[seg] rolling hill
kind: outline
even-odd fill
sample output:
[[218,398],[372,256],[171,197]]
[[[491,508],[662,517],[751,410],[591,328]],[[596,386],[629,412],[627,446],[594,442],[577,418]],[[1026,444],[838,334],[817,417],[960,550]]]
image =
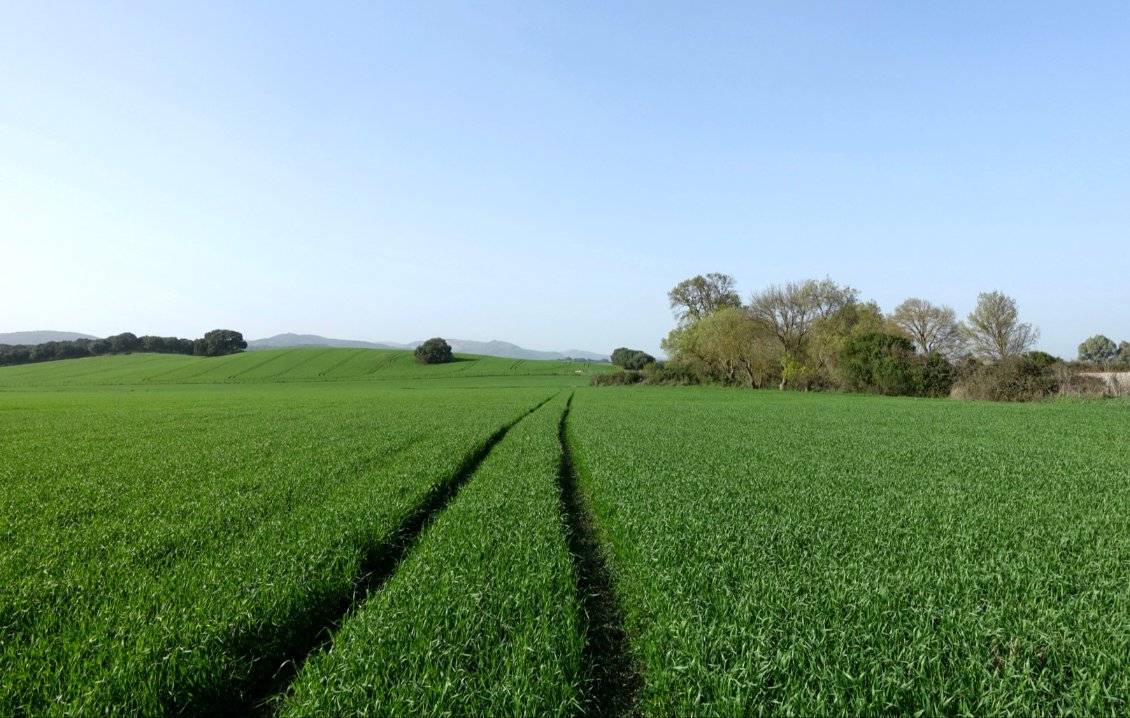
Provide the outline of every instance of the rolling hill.
[[418,365],[410,351],[356,348],[323,348],[298,347],[242,353],[219,357],[204,357],[140,353],[82,358],[5,367],[0,367],[0,390],[28,387],[55,386],[221,384],[318,382],[480,378],[567,377],[573,380],[591,372],[611,370],[610,365],[591,365],[579,362],[516,359],[459,354],[454,362],[436,365]]

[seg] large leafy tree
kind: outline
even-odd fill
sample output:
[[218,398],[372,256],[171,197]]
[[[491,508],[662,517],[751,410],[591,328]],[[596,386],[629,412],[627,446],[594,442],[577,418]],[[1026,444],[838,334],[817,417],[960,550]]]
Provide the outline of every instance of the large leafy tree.
[[1038,329],[1029,324],[1019,322],[1017,305],[1015,299],[996,291],[979,294],[976,308],[968,315],[963,333],[974,355],[993,361],[998,361],[1007,357],[1019,355],[1032,348],[1040,336]]
[[1095,335],[1082,342],[1078,348],[1078,357],[1081,362],[1096,364],[1108,365],[1114,361],[1119,354],[1119,348],[1114,341],[1103,335]]
[[956,359],[964,349],[965,340],[953,309],[946,306],[936,306],[925,300],[914,298],[910,298],[901,303],[894,311],[889,320],[893,329],[913,342],[920,353],[924,355],[937,353],[951,360]]
[[773,336],[743,308],[729,307],[716,311],[699,322],[697,328],[695,349],[705,371],[713,377],[726,383],[760,388],[779,373],[780,350]]
[[720,273],[709,273],[705,275],[699,275],[681,282],[668,293],[671,308],[681,324],[693,323],[723,308],[741,306],[740,297],[734,289],[735,282],[732,276]]
[[130,332],[125,332],[120,334],[108,337],[110,344],[110,351],[115,354],[122,353],[127,353],[141,349],[141,343],[138,337]]
[[216,329],[206,333],[203,338],[196,340],[194,344],[194,354],[201,356],[221,356],[235,353],[246,349],[247,344],[240,332],[227,329]]
[[811,336],[816,328],[826,328],[839,322],[845,310],[849,310],[857,303],[858,291],[851,287],[841,286],[828,278],[822,280],[809,280],[772,286],[750,297],[749,312],[780,344],[783,371],[780,388],[784,388],[792,379],[800,379],[812,370],[808,353]]
[[637,350],[624,347],[621,347],[614,350],[611,355],[611,363],[626,369],[633,370],[639,370],[650,364],[655,362],[655,357],[641,350]]
[[454,360],[452,348],[443,338],[436,337],[427,340],[415,348],[414,354],[416,361],[423,364],[434,364],[450,362]]

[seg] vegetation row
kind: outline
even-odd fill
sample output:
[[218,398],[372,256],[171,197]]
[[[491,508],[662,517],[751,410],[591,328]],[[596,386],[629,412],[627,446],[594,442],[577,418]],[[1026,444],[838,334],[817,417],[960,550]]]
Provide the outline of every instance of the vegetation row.
[[246,349],[247,345],[240,332],[224,329],[215,329],[196,340],[148,335],[138,337],[129,331],[105,338],[53,341],[29,345],[14,345],[0,344],[0,367],[57,360],[138,352],[203,356],[222,356]]
[[976,308],[961,322],[952,309],[917,298],[907,299],[886,316],[875,302],[862,302],[858,290],[826,279],[774,285],[754,294],[743,305],[730,275],[712,273],[682,281],[667,294],[678,324],[661,343],[671,360],[660,366],[644,353],[621,347],[613,353],[613,363],[636,373],[597,376],[592,382],[597,385],[639,383],[715,383],[739,386],[829,390],[930,397],[955,395],[964,398],[1022,402],[1056,394],[1110,395],[1130,391],[1130,385],[1080,375],[1080,369],[1130,369],[1130,342],[1116,343],[1098,334],[1079,344],[1078,365],[1070,366],[1061,359],[1032,349],[1039,336],[1038,328],[1020,321],[1016,300],[997,291],[979,294]]

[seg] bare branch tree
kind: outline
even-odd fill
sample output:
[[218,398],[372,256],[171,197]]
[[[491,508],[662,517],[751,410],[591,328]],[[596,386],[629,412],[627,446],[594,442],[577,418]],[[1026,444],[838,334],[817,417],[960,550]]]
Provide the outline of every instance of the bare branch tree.
[[918,351],[923,354],[937,353],[951,360],[956,359],[964,348],[965,340],[953,309],[946,306],[936,306],[925,300],[911,297],[899,305],[890,318],[890,322],[896,331],[914,342]]
[[1018,355],[1033,347],[1039,337],[1039,330],[1031,325],[1019,322],[1017,306],[1014,299],[996,291],[979,294],[976,308],[968,316],[963,332],[976,355],[992,360],[999,360],[1009,356]]
[[[831,320],[840,312],[857,301],[858,291],[850,287],[841,287],[829,278],[820,281],[812,280],[771,286],[751,297],[748,312],[758,321],[777,339],[783,351],[783,361],[802,361],[807,347],[809,334],[818,322]],[[782,378],[781,389],[786,385],[787,376]]]

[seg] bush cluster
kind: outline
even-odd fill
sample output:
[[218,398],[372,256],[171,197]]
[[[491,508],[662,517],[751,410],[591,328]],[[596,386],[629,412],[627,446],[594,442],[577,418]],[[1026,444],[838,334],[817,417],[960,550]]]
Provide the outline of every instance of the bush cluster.
[[655,357],[641,350],[635,350],[624,347],[616,348],[612,353],[611,358],[612,364],[628,370],[640,370],[647,366],[656,362]]
[[878,332],[873,332],[860,335],[849,340],[839,355],[839,367],[845,391],[893,395],[932,397],[949,396],[954,383],[954,370],[947,360],[938,353],[924,355],[916,354],[913,343],[904,337]]

